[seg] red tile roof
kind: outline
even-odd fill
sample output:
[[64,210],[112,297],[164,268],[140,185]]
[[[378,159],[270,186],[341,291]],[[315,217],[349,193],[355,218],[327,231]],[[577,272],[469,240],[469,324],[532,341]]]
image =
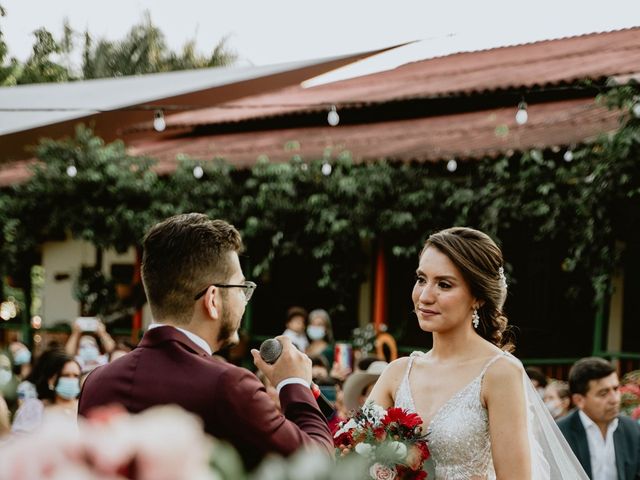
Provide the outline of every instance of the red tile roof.
[[[383,158],[401,161],[435,161],[454,157],[460,159],[477,158],[537,147],[569,146],[591,140],[601,133],[613,131],[617,126],[617,114],[595,104],[592,98],[529,104],[529,122],[522,126],[516,125],[514,118],[516,106],[420,118],[347,125],[295,128],[298,115],[325,110],[330,105],[360,107],[409,99],[467,96],[477,98],[494,91],[515,91],[572,85],[587,79],[601,81],[609,77],[626,78],[637,77],[640,70],[640,28],[629,29],[475,52],[461,53],[408,64],[392,70],[306,89],[294,87],[233,102],[226,108],[208,108],[175,114],[167,118],[167,124],[178,132],[189,132],[194,126],[224,124],[294,114],[288,122],[291,128],[162,138],[142,132],[129,137],[130,153],[158,158],[157,170],[164,173],[173,171],[181,154],[201,160],[222,157],[239,167],[251,166],[261,154],[273,161],[285,161],[297,154],[308,160],[321,158],[330,150],[332,157],[348,149],[357,162]],[[21,181],[29,177],[24,162],[17,162],[0,168],[0,187]]]
[[515,107],[443,116],[357,125],[315,127],[234,133],[196,137],[192,136],[157,142],[142,143],[130,148],[130,153],[147,155],[160,160],[159,167],[165,171],[173,168],[179,155],[205,160],[220,156],[239,167],[253,166],[259,156],[265,155],[272,161],[287,161],[297,154],[308,160],[322,159],[328,148],[333,158],[345,150],[350,151],[355,161],[365,161],[383,158],[401,161],[434,161],[452,158],[464,159],[498,155],[511,150],[516,151],[537,147],[568,146],[593,139],[601,133],[616,130],[618,114],[594,103],[590,98],[533,105],[528,108],[529,120],[526,125],[518,126],[515,122]]
[[173,115],[167,122],[168,128],[236,122],[252,119],[285,115],[295,112],[307,112],[327,110],[330,105],[363,106],[400,100],[467,95],[500,90],[524,90],[575,84],[584,80],[602,80],[612,76],[630,75],[640,72],[640,27],[617,31],[592,34],[474,52],[461,53],[410,63],[391,70],[305,89],[299,86],[287,88],[276,92],[253,96],[226,104],[225,108],[206,108]]

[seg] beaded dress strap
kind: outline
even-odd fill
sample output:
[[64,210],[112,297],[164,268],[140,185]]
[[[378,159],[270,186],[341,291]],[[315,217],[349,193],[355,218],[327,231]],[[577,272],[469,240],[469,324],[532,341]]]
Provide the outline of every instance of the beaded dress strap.
[[497,354],[488,361],[483,368],[479,376],[480,379],[482,379],[486,373],[486,372],[491,365],[500,358],[505,357],[507,353],[503,352],[502,352]]

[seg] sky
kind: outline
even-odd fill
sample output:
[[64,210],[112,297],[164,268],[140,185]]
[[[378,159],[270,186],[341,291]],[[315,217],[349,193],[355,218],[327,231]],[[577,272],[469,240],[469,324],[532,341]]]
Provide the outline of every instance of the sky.
[[519,0],[327,0],[311,2],[304,0],[108,0],[0,0],[8,15],[0,20],[0,27],[12,55],[24,61],[29,56],[33,40],[32,32],[42,25],[60,37],[63,19],[68,18],[72,27],[79,31],[89,30],[93,36],[113,40],[123,38],[133,24],[139,23],[146,9],[150,12],[152,20],[163,31],[170,47],[176,50],[195,37],[199,51],[209,53],[223,37],[228,36],[228,45],[238,54],[240,65],[263,65],[346,54],[420,41],[342,71],[337,77],[345,77],[393,67],[406,62],[452,53],[623,28],[640,25],[640,0],[539,0],[526,2]]

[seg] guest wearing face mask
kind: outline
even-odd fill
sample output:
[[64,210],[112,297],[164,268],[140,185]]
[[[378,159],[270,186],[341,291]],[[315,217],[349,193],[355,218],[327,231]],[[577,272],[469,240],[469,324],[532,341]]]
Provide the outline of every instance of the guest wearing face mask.
[[328,312],[322,309],[317,309],[310,312],[308,319],[307,335],[310,339],[310,343],[305,353],[310,357],[321,355],[327,360],[330,370],[333,364],[333,356],[334,340],[331,321]]
[[17,377],[13,374],[11,362],[9,356],[3,353],[0,353],[0,397],[3,397],[7,404],[9,409],[13,412],[17,407],[17,391],[18,381]]
[[37,398],[37,393],[33,384],[27,380],[32,370],[32,363],[31,365],[32,356],[31,352],[25,344],[16,341],[10,344],[9,349],[13,358],[13,371],[18,383],[16,390],[17,400],[17,404],[16,408],[21,406],[24,401],[29,398]]
[[36,388],[38,398],[25,400],[16,413],[12,427],[12,432],[20,434],[34,432],[42,423],[43,417],[54,412],[63,414],[69,417],[69,420],[75,423],[77,412],[77,400],[80,390],[80,382],[81,370],[79,364],[70,356],[60,349],[46,350],[38,359],[29,378]]
[[544,396],[544,401],[553,418],[557,421],[567,415],[570,411],[572,406],[570,389],[569,388],[568,383],[556,380],[553,380],[546,386]]
[[13,363],[14,373],[19,380],[21,381],[25,380],[31,371],[31,361],[32,357],[31,352],[27,346],[20,342],[15,341],[10,344],[9,349],[13,358]]
[[74,356],[75,360],[80,364],[83,376],[97,367],[109,363],[109,354],[116,348],[116,343],[108,333],[103,322],[96,319],[95,324],[95,330],[88,331],[83,329],[81,322],[75,320],[72,325],[72,332],[66,344],[65,349],[68,354]]

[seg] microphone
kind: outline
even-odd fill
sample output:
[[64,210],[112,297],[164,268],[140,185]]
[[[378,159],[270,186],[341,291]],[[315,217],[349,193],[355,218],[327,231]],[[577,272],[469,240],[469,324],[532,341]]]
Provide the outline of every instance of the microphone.
[[[277,339],[271,338],[262,342],[260,346],[259,351],[262,360],[269,364],[274,364],[278,359],[282,353],[283,349],[282,343]],[[310,387],[318,405],[325,418],[328,419],[335,413],[335,409],[332,403],[323,395],[318,386],[313,383],[311,383]]]
[[271,364],[275,363],[282,353],[283,349],[282,345],[280,341],[274,338],[270,338],[262,342],[259,349],[261,358],[267,363]]

